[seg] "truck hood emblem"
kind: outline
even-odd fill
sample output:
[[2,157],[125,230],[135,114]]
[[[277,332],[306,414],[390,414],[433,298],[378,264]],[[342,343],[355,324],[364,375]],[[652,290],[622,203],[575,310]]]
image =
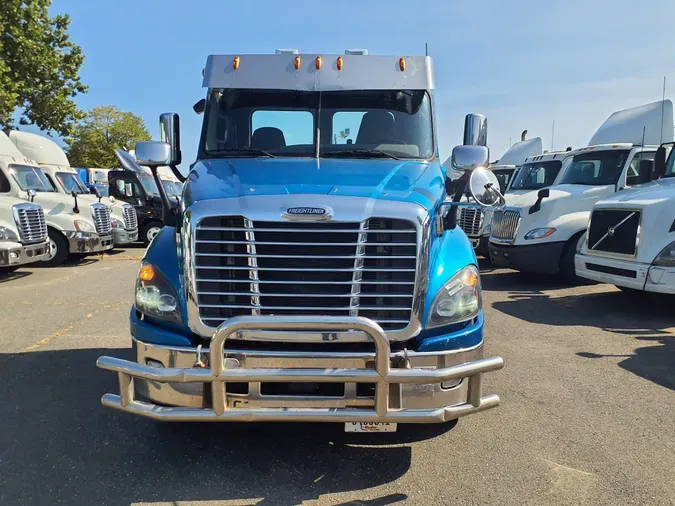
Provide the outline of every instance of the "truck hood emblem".
[[331,209],[326,207],[288,207],[282,214],[282,218],[293,220],[327,220],[331,219],[333,213]]

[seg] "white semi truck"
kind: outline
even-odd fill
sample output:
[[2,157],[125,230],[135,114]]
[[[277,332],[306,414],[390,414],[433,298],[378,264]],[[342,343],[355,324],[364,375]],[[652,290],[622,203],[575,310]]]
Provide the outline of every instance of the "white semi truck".
[[[655,171],[661,178],[633,189],[617,193],[596,203],[592,212],[587,233],[584,237],[580,251],[576,256],[576,274],[584,278],[600,282],[613,284],[622,289],[669,294],[675,294],[675,153],[671,143],[659,148]],[[670,156],[666,157],[669,150]]]
[[0,277],[4,276],[26,264],[40,261],[46,259],[49,251],[49,242],[44,214],[42,208],[37,204],[18,199],[4,194],[10,187],[0,171]]
[[53,141],[43,136],[23,131],[10,131],[9,137],[26,156],[37,161],[47,178],[60,194],[77,195],[80,202],[89,204],[100,203],[108,207],[110,215],[110,225],[112,232],[114,245],[119,246],[129,244],[138,240],[138,221],[134,208],[127,203],[115,200],[114,198],[92,195],[80,178],[77,170],[71,167],[65,152]]
[[662,137],[673,140],[673,107],[671,101],[667,100],[617,112],[611,115],[592,138],[589,146],[568,152],[553,186],[510,198],[506,206],[494,212],[489,243],[490,258],[493,264],[526,272],[546,274],[563,274],[569,281],[576,281],[575,266],[575,255],[586,232],[591,211],[595,203],[621,190],[647,182],[653,177],[654,159]]
[[40,205],[44,212],[50,246],[44,261],[51,266],[59,265],[65,261],[70,254],[91,254],[111,249],[113,244],[110,226],[110,216],[107,206],[99,203],[85,203],[78,199],[78,195],[71,196],[58,193],[42,170],[35,161],[25,157],[4,132],[0,131],[0,178],[3,196],[8,196]]

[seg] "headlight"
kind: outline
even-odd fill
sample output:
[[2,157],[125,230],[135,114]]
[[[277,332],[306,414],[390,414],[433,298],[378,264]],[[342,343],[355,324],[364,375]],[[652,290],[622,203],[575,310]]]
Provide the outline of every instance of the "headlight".
[[96,231],[92,224],[86,221],[79,220],[75,220],[74,222],[74,226],[76,230],[82,232],[95,233]]
[[17,234],[11,229],[6,227],[0,227],[0,241],[9,241],[18,242],[19,238]]
[[667,267],[671,267],[675,266],[675,240],[668,245],[658,254],[653,263],[653,265],[658,266]]
[[427,328],[431,328],[469,320],[477,316],[482,308],[482,302],[480,281],[478,269],[472,264],[461,269],[451,280],[442,287],[436,295],[432,305],[430,313],[427,319]]
[[527,240],[539,239],[547,237],[553,234],[558,229],[554,228],[538,228],[532,230],[526,234],[524,238]]
[[123,223],[119,220],[113,217],[111,217],[111,226],[114,228],[122,228],[124,227]]
[[156,267],[147,263],[142,263],[138,274],[136,286],[135,303],[136,309],[145,314],[171,321],[180,322],[181,318],[178,308],[178,304],[176,291]]

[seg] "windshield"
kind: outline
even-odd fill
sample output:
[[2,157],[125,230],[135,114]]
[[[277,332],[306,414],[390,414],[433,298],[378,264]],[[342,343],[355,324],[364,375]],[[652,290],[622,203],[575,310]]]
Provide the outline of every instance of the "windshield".
[[35,190],[37,192],[53,192],[57,190],[53,187],[40,168],[28,166],[11,164],[9,167],[9,171],[21,189],[25,191],[31,189]]
[[64,172],[57,172],[56,177],[64,189],[66,193],[70,193],[74,191],[78,194],[84,194],[89,193],[86,187],[80,180],[78,176],[72,173]]
[[139,175],[138,178],[146,193],[154,195],[158,195],[159,193],[155,182],[152,176],[145,176]]
[[667,160],[666,167],[663,177],[675,177],[675,149],[672,149],[669,156]]
[[598,185],[613,185],[617,183],[621,174],[630,150],[605,150],[603,151],[591,152],[580,154],[566,158],[563,164],[563,176],[559,184]]
[[104,197],[108,197],[109,195],[109,189],[107,184],[94,184],[93,187],[95,187],[98,191],[100,195]]
[[319,136],[319,156],[364,158],[379,157],[414,159],[428,159],[434,156],[433,135],[430,100],[428,93],[423,90],[380,90],[324,92],[301,92],[282,90],[227,90],[217,89],[211,91],[203,127],[200,155],[204,157],[235,156],[314,157],[317,153],[316,141]]
[[500,192],[503,194],[508,186],[508,184],[515,170],[515,167],[510,169],[501,169],[493,170],[494,175],[496,176],[500,186]]
[[517,190],[535,190],[552,185],[558,174],[562,165],[562,161],[558,160],[551,160],[523,164],[510,189]]
[[176,196],[180,196],[182,192],[182,183],[175,182],[170,180],[162,180],[162,184],[165,190],[168,195]]

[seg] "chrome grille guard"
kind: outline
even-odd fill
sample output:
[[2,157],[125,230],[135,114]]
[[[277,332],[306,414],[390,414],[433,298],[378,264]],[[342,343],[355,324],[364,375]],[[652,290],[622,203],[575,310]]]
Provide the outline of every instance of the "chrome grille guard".
[[[174,421],[286,421],[353,422],[382,421],[408,423],[425,423],[442,422],[495,407],[499,404],[499,397],[494,394],[482,396],[482,373],[500,370],[504,362],[499,356],[433,370],[421,369],[391,368],[389,340],[381,327],[371,320],[361,317],[244,316],[230,318],[220,326],[211,339],[209,356],[210,368],[159,368],[111,357],[99,357],[97,367],[118,373],[120,395],[106,393],[101,401],[104,406],[159,420]],[[244,329],[336,331],[360,330],[374,342],[376,351],[374,369],[329,369],[303,368],[266,369],[227,367],[224,350],[226,339]],[[375,383],[374,408],[248,408],[228,407],[226,382],[257,382],[274,382]],[[462,404],[426,410],[391,409],[389,405],[390,384],[424,384],[444,382],[468,377],[467,401]],[[143,402],[135,399],[133,377],[159,382],[211,384],[212,406],[208,408],[167,407]]]

